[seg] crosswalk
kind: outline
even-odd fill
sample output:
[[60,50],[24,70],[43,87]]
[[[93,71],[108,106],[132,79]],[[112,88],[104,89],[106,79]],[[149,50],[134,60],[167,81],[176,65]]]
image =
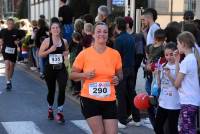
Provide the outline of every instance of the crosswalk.
[[19,121],[17,122],[3,122],[1,123],[7,132],[9,134],[43,134],[39,128],[34,122],[30,121]]
[[[40,128],[32,121],[16,121],[14,122],[1,122],[1,124],[4,128],[6,130],[7,134],[44,134]],[[89,134],[93,134],[92,133],[90,129],[85,120],[71,120],[70,123],[71,123],[83,131],[83,133]],[[142,126],[144,126],[148,128],[152,129],[152,127],[150,123],[149,119],[145,118],[147,119],[142,119],[141,122],[142,122]]]

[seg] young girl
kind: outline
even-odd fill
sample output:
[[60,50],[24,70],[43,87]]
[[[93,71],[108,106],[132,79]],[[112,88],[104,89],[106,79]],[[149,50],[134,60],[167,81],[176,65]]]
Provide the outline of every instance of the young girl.
[[161,87],[161,90],[159,98],[159,105],[157,111],[155,122],[156,125],[155,130],[156,134],[164,134],[164,126],[167,120],[167,125],[168,129],[167,129],[169,134],[178,134],[178,121],[180,109],[180,104],[179,95],[177,90],[173,85],[173,84],[169,79],[168,77],[169,75],[174,78],[176,77],[176,70],[175,59],[173,55],[173,52],[177,49],[175,43],[169,42],[165,47],[164,54],[167,61],[166,65],[164,65],[157,75],[158,77],[158,82]]
[[[177,73],[177,77],[176,77],[175,82],[174,79],[171,76],[170,79],[172,82],[174,82],[174,86],[178,89],[179,95],[180,96],[181,110],[180,110],[180,115],[181,115],[181,134],[196,134],[195,118],[198,111],[198,106],[200,106],[200,87],[199,86],[198,70],[199,70],[200,67],[197,59],[199,59],[199,57],[196,56],[196,58],[193,51],[194,48],[194,51],[197,51],[195,47],[195,39],[194,36],[189,32],[184,32],[178,35],[177,42],[178,44],[177,46],[179,54],[175,53],[175,57],[176,57],[176,73]],[[185,57],[182,62],[182,60],[179,67],[180,57],[179,54],[185,54]]]

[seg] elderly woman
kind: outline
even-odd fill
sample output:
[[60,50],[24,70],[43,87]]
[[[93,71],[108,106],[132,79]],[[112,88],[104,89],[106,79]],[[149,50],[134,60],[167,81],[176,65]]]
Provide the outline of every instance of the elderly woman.
[[104,22],[100,22],[95,25],[94,30],[94,34],[93,36],[95,40],[92,46],[82,51],[77,57],[72,67],[72,70],[70,78],[73,80],[83,80],[83,87],[80,94],[81,98],[81,102],[82,112],[93,133],[94,134],[117,134],[117,111],[116,104],[115,87],[119,82],[122,78],[122,66],[120,54],[115,50],[106,46],[106,44],[108,37],[108,27]]
[[65,90],[67,83],[67,73],[66,68],[64,64],[64,57],[67,57],[68,53],[68,47],[67,40],[63,39],[61,36],[61,31],[59,22],[53,21],[50,27],[50,37],[45,39],[42,44],[39,51],[39,56],[47,59],[45,67],[45,79],[47,84],[48,90],[47,100],[48,102],[48,117],[49,121],[54,119],[53,110],[53,106],[55,93],[56,87],[56,81],[57,81],[59,89],[58,94],[58,103],[56,119],[58,123],[63,123],[65,122],[63,112],[63,107],[65,99]]

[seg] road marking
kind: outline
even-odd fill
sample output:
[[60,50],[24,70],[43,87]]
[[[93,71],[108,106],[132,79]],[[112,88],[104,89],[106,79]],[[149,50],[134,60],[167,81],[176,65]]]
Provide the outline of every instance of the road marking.
[[[87,120],[73,120],[69,121],[71,122],[86,133],[88,134],[92,134],[92,133],[86,121]],[[151,129],[153,129],[153,128],[150,122],[149,118],[143,118],[145,119],[141,119],[142,125],[140,125],[148,128]],[[117,133],[120,134],[120,132]]]
[[86,133],[88,134],[92,134],[92,133],[86,121],[84,120],[72,120],[71,122],[75,125],[81,129]]
[[44,134],[40,131],[39,126],[38,128],[36,124],[31,121],[18,121],[16,122],[2,122],[3,127],[4,127],[8,134]]

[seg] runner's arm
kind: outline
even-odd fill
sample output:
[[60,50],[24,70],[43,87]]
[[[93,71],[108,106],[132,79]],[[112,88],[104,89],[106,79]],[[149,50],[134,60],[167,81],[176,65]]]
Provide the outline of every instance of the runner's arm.
[[80,70],[74,67],[72,67],[70,77],[70,79],[76,81],[80,81],[84,79],[85,79],[85,77],[84,73]]
[[[53,51],[53,48],[52,47],[55,47],[55,46],[52,46],[51,48],[48,49],[49,46],[49,39],[48,38],[43,41],[42,43],[39,50],[39,55],[40,57],[46,57],[47,55]],[[54,48],[54,49],[56,49],[56,48]],[[54,51],[55,51],[55,50]]]

